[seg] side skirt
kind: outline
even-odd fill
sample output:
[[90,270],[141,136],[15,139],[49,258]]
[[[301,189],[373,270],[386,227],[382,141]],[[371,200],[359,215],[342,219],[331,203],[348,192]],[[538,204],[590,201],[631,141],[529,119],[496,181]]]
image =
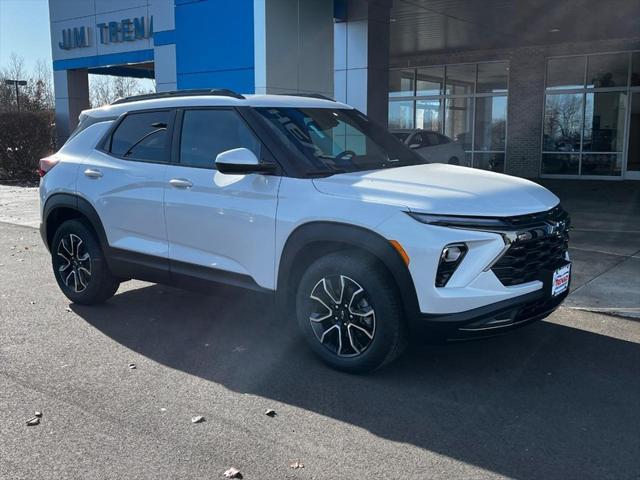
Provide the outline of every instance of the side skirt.
[[124,279],[135,279],[168,285],[188,290],[206,291],[217,285],[223,284],[247,289],[265,293],[273,293],[273,291],[259,286],[250,276],[178,261],[171,261],[165,258],[114,248],[109,248],[106,254],[108,265],[114,275]]

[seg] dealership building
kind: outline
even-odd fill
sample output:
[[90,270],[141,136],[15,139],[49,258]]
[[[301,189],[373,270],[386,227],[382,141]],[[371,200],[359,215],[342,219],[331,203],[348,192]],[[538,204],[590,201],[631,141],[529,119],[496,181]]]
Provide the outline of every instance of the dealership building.
[[[374,0],[49,0],[58,133],[64,139],[75,126],[80,111],[89,107],[89,73],[154,79],[158,91],[200,88],[227,88],[242,93],[319,93],[350,104],[393,129],[419,129],[440,132],[462,144],[468,165],[528,177],[640,180],[640,1],[628,0]],[[422,135],[425,142],[439,142],[442,136]]]

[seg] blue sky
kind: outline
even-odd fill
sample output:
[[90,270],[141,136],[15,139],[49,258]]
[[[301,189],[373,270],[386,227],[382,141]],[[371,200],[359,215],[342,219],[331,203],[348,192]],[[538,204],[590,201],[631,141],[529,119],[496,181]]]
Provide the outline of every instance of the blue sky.
[[26,69],[30,71],[38,59],[43,59],[51,65],[51,50],[48,0],[0,0],[0,66],[6,66],[12,51],[24,59]]

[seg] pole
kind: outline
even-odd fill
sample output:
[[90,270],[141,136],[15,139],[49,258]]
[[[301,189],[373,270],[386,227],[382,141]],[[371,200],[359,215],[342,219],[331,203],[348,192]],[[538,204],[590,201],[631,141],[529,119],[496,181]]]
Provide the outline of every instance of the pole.
[[27,85],[27,81],[26,80],[22,80],[14,79],[16,80],[9,79],[5,79],[4,83],[7,85],[13,85],[15,86],[16,98],[17,110],[20,111],[19,90],[19,86],[23,86]]

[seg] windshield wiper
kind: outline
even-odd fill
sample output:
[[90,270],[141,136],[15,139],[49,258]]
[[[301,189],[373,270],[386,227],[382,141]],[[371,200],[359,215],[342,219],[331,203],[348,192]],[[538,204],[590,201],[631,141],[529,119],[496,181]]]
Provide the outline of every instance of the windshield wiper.
[[304,177],[327,177],[332,175],[337,174],[347,173],[347,171],[343,169],[339,169],[334,167],[329,167],[328,170],[321,170],[311,171],[305,172]]

